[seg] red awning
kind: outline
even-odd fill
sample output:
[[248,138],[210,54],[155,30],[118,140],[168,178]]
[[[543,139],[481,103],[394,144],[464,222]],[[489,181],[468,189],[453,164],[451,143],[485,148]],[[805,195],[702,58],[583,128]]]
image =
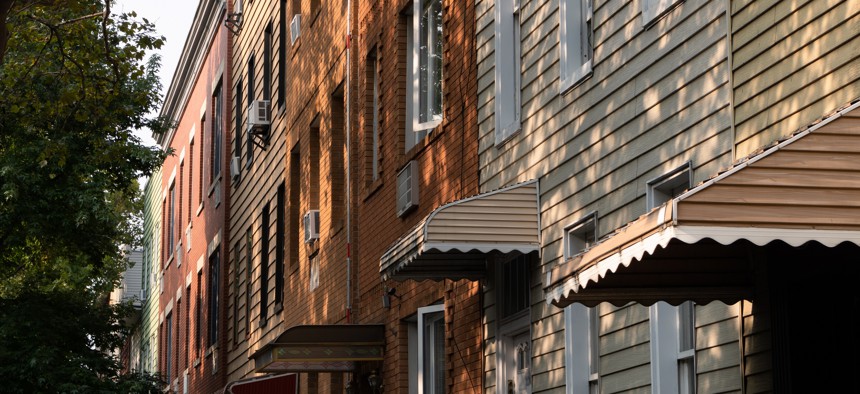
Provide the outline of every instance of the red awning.
[[296,394],[298,386],[297,374],[292,374],[270,375],[242,380],[232,382],[225,387],[224,394],[267,394],[271,393],[286,394]]

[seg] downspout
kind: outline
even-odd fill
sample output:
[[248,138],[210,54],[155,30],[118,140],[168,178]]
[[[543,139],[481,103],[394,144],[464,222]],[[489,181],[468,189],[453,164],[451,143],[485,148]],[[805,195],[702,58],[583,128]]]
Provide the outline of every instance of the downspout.
[[346,319],[348,324],[352,322],[351,311],[352,302],[351,293],[352,289],[351,276],[351,195],[351,126],[350,93],[351,89],[350,80],[350,72],[351,66],[350,57],[351,35],[351,1],[347,0],[346,65],[345,88],[346,103],[345,139],[347,148],[346,167],[346,239]]

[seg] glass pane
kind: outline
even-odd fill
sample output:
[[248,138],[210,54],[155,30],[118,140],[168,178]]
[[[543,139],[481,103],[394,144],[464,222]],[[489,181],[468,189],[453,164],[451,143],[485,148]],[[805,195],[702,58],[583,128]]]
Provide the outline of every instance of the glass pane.
[[438,320],[433,323],[433,331],[434,347],[433,351],[434,361],[433,367],[434,387],[433,393],[445,393],[445,359],[444,336],[444,320],[440,312]]
[[442,96],[441,82],[442,72],[442,9],[440,0],[432,0],[423,4],[419,25],[419,101],[418,116],[421,123],[441,118]]
[[678,373],[679,383],[679,394],[691,394],[695,393],[695,369],[693,364],[694,362],[694,358],[686,358],[688,359],[679,360],[679,369]]
[[694,323],[694,305],[690,300],[682,304],[678,307],[679,335],[679,351],[684,351],[694,349],[694,334],[695,330]]

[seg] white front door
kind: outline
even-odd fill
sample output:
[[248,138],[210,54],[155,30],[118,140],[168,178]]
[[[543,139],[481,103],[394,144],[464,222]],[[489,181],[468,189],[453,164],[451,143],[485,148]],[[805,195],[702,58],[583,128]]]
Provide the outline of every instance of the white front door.
[[509,338],[508,345],[510,359],[505,363],[506,367],[507,387],[506,392],[510,394],[531,394],[531,377],[530,370],[531,360],[530,337],[529,331],[526,331]]

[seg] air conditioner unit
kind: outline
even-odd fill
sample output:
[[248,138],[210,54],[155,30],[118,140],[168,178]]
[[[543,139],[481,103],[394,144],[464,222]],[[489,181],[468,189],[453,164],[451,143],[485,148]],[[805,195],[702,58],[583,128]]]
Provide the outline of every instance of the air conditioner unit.
[[295,14],[292,19],[290,23],[291,45],[295,45],[296,41],[300,35],[300,28],[301,14]]
[[247,122],[249,131],[253,133],[259,133],[264,131],[271,123],[270,108],[270,100],[255,100],[250,103],[248,114],[249,113]]
[[319,223],[320,219],[319,214],[319,210],[309,210],[304,216],[303,220],[305,233],[305,242],[310,243],[319,238]]
[[236,156],[234,156],[231,161],[230,172],[231,170],[231,175],[233,182],[235,182],[239,181],[241,172],[241,166],[240,157]]
[[417,170],[417,162],[413,159],[397,174],[397,213],[399,217],[403,216],[414,208],[418,206],[418,193]]

